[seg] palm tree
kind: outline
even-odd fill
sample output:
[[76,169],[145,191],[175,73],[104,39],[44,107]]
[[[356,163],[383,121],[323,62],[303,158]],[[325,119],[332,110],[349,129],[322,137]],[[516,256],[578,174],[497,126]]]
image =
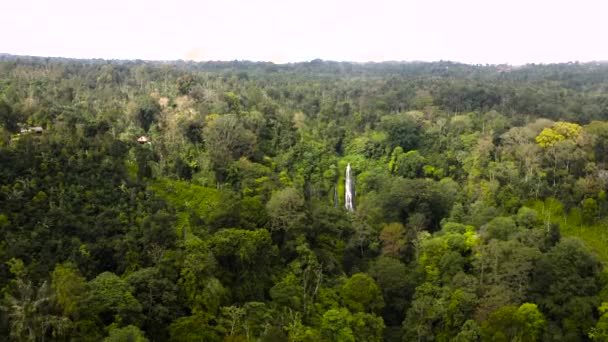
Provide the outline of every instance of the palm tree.
[[14,282],[14,290],[13,294],[7,294],[5,300],[4,310],[8,311],[8,315],[10,323],[10,333],[11,339],[18,341],[43,341],[48,331],[52,330],[54,336],[61,335],[68,327],[70,322],[67,318],[51,314],[53,297],[49,285],[45,280],[37,290],[30,281],[25,281],[19,277]]

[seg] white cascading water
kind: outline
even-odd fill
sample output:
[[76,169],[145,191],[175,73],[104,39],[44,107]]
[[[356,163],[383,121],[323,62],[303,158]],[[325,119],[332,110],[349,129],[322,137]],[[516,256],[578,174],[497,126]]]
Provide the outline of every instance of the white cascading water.
[[353,187],[351,175],[351,167],[349,162],[346,169],[345,182],[345,206],[348,211],[352,212],[354,211],[353,198]]

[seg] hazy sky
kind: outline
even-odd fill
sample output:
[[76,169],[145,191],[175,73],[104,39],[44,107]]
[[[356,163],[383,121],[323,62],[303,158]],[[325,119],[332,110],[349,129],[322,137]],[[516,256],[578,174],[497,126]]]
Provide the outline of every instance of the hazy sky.
[[412,0],[390,1],[386,0],[356,1],[308,0],[300,1],[278,0],[209,1],[49,0],[2,0],[0,52],[27,55],[120,59],[267,60],[278,62],[302,61],[317,58],[343,61],[426,60],[451,60],[470,63],[509,63],[514,64],[601,60],[608,60],[608,0],[580,0],[572,1],[550,0]]

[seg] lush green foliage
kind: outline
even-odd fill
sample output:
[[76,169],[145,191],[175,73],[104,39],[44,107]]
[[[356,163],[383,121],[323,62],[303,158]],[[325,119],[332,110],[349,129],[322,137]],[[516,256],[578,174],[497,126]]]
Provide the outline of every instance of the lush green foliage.
[[[285,65],[242,62],[176,63],[52,59],[0,56],[0,287],[2,291],[0,339],[20,341],[562,341],[608,341],[608,239],[606,235],[608,175],[608,65],[602,63],[523,66],[473,66],[447,62],[356,64],[319,61]],[[352,165],[356,193],[354,213],[344,210],[345,168]],[[41,134],[27,128],[44,127]],[[137,143],[145,135],[150,142]]]

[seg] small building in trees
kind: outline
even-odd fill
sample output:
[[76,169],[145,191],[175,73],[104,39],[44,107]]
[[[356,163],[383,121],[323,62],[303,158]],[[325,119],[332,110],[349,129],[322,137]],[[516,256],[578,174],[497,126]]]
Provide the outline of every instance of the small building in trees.
[[39,134],[43,133],[44,130],[43,127],[37,126],[35,127],[29,127],[21,128],[19,132],[21,133],[19,134],[35,133]]
[[147,136],[141,136],[136,140],[141,144],[150,143],[150,138]]

